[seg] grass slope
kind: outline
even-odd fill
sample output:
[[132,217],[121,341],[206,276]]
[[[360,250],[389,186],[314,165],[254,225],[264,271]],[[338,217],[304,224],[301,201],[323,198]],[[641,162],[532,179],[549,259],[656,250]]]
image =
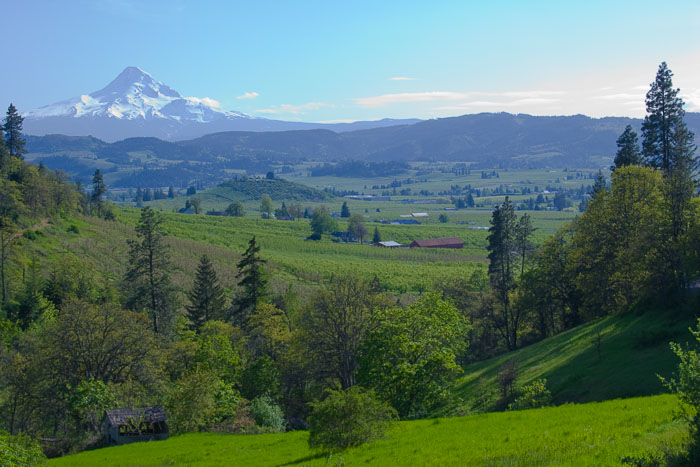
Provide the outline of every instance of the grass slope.
[[199,465],[205,466],[236,465],[415,465],[618,465],[623,456],[638,457],[668,451],[677,452],[687,436],[684,426],[673,420],[676,401],[672,395],[659,396],[514,412],[484,414],[458,418],[425,420],[398,423],[388,439],[361,446],[330,457],[309,451],[306,432],[259,435],[192,434],[174,437],[169,440],[100,449],[52,460],[50,466],[112,466]]
[[[612,316],[586,324],[513,352],[467,366],[455,390],[455,394],[465,401],[479,399],[487,405],[498,397],[498,387],[497,376],[501,365],[510,360],[516,360],[518,367],[518,383],[523,385],[539,378],[546,378],[555,403],[600,401],[617,398],[659,394],[665,391],[656,374],[670,377],[677,367],[678,360],[669,348],[669,341],[687,343],[692,336],[688,330],[696,321],[691,313],[677,313],[649,311],[641,315]],[[463,407],[466,412],[480,407]],[[600,336],[600,354],[598,350],[598,336]]]

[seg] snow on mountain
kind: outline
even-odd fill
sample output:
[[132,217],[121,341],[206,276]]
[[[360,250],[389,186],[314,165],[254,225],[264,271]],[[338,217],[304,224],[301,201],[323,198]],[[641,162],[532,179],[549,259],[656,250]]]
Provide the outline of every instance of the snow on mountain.
[[222,119],[251,118],[243,113],[220,110],[213,105],[215,101],[205,98],[184,97],[162,82],[155,79],[148,73],[137,67],[128,67],[104,88],[98,91],[37,109],[24,115],[28,119],[38,119],[50,117],[72,117],[76,118],[93,117],[105,117],[129,120],[163,119],[184,122],[190,121],[200,123],[205,123]]
[[114,80],[101,90],[49,105],[24,113],[24,130],[27,134],[39,136],[51,134],[61,134],[71,136],[92,136],[110,142],[132,137],[155,137],[167,140],[182,140],[195,138],[208,134],[227,131],[247,131],[252,132],[302,130],[325,128],[339,132],[414,123],[419,120],[385,120],[373,122],[358,122],[347,124],[327,124],[284,121],[253,117],[240,112],[223,110],[215,100],[209,98],[185,97],[138,67],[127,67]]

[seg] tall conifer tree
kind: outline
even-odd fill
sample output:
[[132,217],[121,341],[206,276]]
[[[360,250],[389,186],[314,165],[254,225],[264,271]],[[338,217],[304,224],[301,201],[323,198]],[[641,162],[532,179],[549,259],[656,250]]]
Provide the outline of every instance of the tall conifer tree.
[[219,283],[217,275],[212,264],[207,256],[203,255],[200,260],[192,290],[187,294],[192,304],[186,307],[191,324],[192,329],[199,330],[204,323],[209,320],[223,318],[225,310],[225,298],[223,290]]
[[3,122],[2,128],[4,133],[5,143],[10,156],[16,157],[22,159],[24,154],[28,151],[25,150],[25,141],[22,137],[23,118],[19,113],[14,105],[10,104],[8,108],[6,116]]
[[238,265],[239,272],[238,276],[239,280],[238,284],[242,289],[241,293],[234,301],[232,305],[231,312],[233,322],[243,326],[247,326],[248,317],[250,316],[261,299],[266,295],[267,283],[267,279],[263,267],[266,261],[259,257],[260,246],[258,246],[254,235],[249,242],[248,247],[244,253],[242,258]]
[[637,134],[630,125],[627,125],[625,129],[616,142],[618,149],[614,161],[614,165],[611,170],[621,167],[631,165],[641,165],[641,160]]

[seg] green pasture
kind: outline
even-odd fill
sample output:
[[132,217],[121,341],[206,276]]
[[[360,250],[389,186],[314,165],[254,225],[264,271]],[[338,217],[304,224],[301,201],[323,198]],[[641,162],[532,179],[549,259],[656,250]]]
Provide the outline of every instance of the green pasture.
[[657,396],[512,412],[483,414],[457,418],[420,420],[398,423],[386,439],[331,455],[311,451],[307,446],[308,432],[300,431],[281,434],[239,435],[204,433],[175,436],[165,441],[141,443],[98,449],[51,460],[49,466],[137,466],[189,465],[206,466],[232,465],[245,466],[360,465],[504,465],[513,466],[550,465],[620,465],[622,458],[639,458],[679,452],[687,438],[686,426],[674,419],[677,402],[672,395]]
[[670,378],[677,369],[678,359],[668,346],[671,341],[683,343],[691,342],[692,336],[688,329],[697,321],[692,313],[647,311],[640,315],[611,316],[588,323],[512,352],[466,366],[462,377],[458,380],[454,393],[456,399],[464,401],[464,406],[458,408],[458,413],[468,413],[485,409],[500,397],[498,379],[499,368],[508,361],[515,361],[518,369],[517,385],[525,385],[536,379],[545,378],[552,394],[554,403],[603,401],[616,398],[652,395],[667,392],[657,375]]

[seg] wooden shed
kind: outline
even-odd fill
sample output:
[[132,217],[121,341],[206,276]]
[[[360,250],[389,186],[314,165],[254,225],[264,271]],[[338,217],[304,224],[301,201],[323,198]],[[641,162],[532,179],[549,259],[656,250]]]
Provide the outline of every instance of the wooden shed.
[[163,440],[169,438],[169,430],[167,424],[167,416],[163,407],[159,406],[135,408],[124,408],[105,411],[105,419],[104,426],[106,442],[108,445],[123,444],[140,441]]
[[460,239],[456,237],[451,237],[449,238],[438,238],[415,240],[410,245],[411,248],[417,247],[428,248],[449,248],[460,249],[464,247],[464,242]]

